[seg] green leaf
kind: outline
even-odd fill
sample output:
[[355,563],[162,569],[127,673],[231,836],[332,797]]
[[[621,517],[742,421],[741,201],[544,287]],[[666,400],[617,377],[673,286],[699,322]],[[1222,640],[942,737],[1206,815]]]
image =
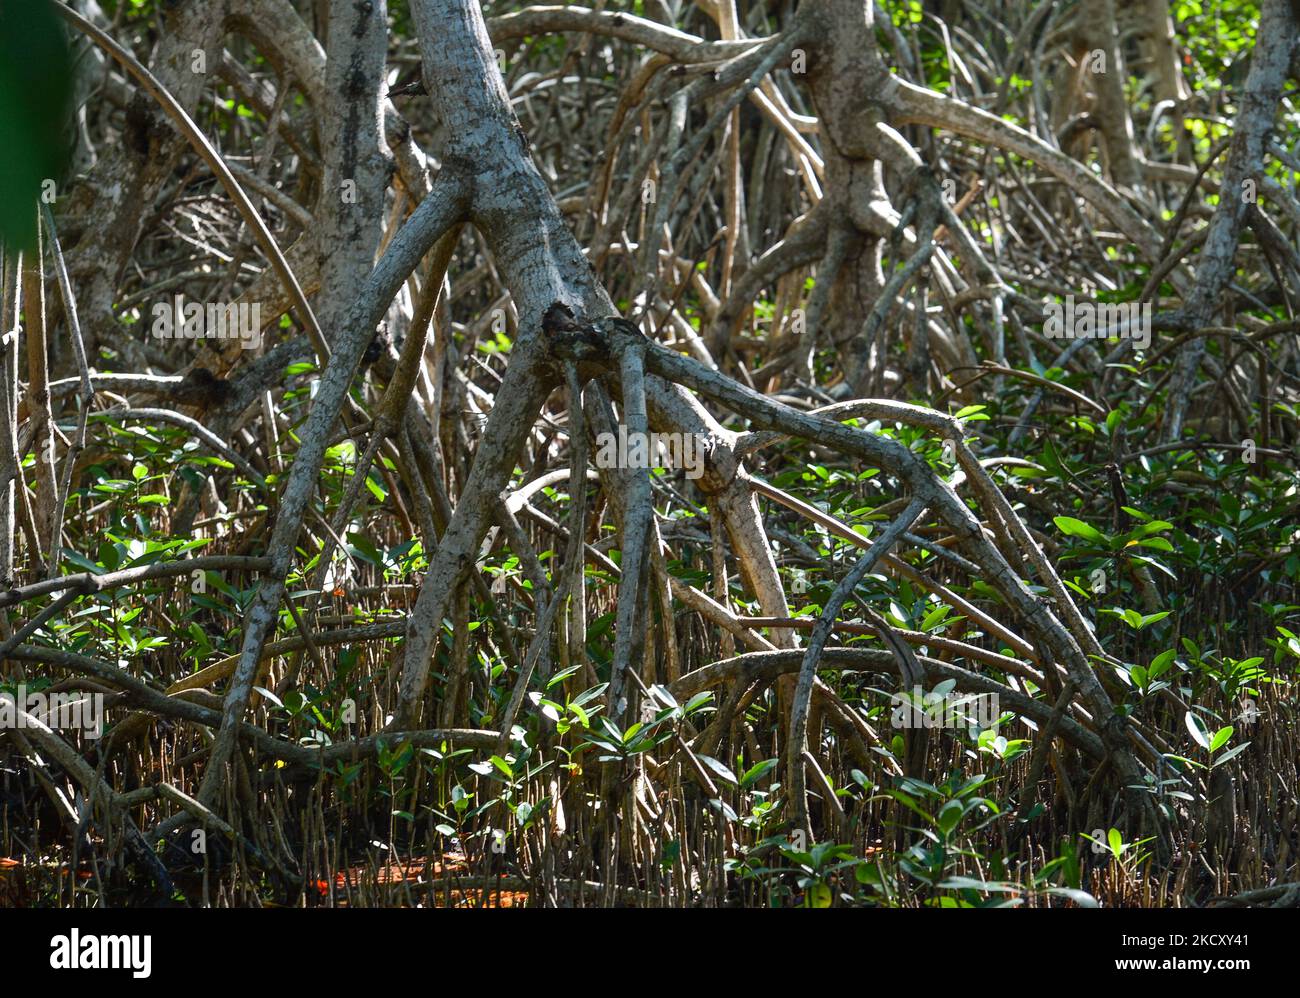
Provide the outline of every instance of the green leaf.
[[546,689],[550,689],[557,685],[578,671],[580,667],[579,665],[573,665],[552,675],[546,683]]
[[1168,670],[1174,659],[1176,654],[1175,649],[1170,649],[1157,656],[1152,661],[1148,670],[1149,679],[1154,679]]
[[920,630],[927,632],[935,628],[946,619],[951,611],[951,607],[945,605],[941,605],[926,615],[921,622]]
[[832,903],[832,891],[825,883],[817,882],[809,886],[805,899],[805,906],[811,908],[829,908]]
[[936,819],[941,831],[945,836],[949,835],[960,821],[964,813],[964,807],[960,802],[954,800],[947,803],[940,811]]
[[1019,891],[1023,889],[1019,885],[992,881],[987,881],[965,876],[954,875],[937,884],[941,889],[970,890],[1003,893],[1010,893]]
[[1075,518],[1066,516],[1058,516],[1053,518],[1055,525],[1065,534],[1069,536],[1076,536],[1093,543],[1100,543],[1104,541],[1104,535],[1095,528],[1084,522]]
[[1226,763],[1244,751],[1252,743],[1246,742],[1233,748],[1222,754],[1219,758],[1215,760],[1211,768],[1215,768]]
[[776,768],[778,761],[775,757],[760,762],[745,772],[740,779],[739,783],[740,789],[747,789],[769,772]]
[[684,708],[684,713],[691,714],[703,706],[711,702],[713,698],[712,692],[708,691],[704,691],[693,696],[687,703]]
[[732,771],[722,763],[716,759],[705,755],[699,755],[698,758],[717,775],[727,782],[733,785],[738,785],[738,780]]
[[1214,735],[1209,746],[1209,751],[1214,752],[1223,747],[1234,733],[1234,729],[1231,725],[1218,730]]
[[64,559],[71,564],[93,575],[100,575],[105,573],[106,569],[101,565],[74,551],[63,547],[62,554]]
[[370,492],[377,501],[382,502],[387,498],[387,492],[368,475],[365,479],[365,485]]
[[1210,747],[1210,738],[1202,720],[1191,711],[1187,711],[1185,715],[1185,723],[1195,742],[1207,751]]
[[1048,890],[1049,895],[1061,896],[1073,901],[1081,907],[1088,908],[1098,908],[1099,904],[1094,896],[1082,890],[1064,887],[1055,887]]

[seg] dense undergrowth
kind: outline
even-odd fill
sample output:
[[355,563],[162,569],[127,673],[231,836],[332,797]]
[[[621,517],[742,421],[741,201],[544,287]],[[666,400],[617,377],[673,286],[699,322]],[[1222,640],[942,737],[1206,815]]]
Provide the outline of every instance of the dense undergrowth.
[[[1164,244],[1159,266],[1063,183],[1037,184],[1034,161],[965,133],[899,125],[950,198],[1003,287],[927,219],[925,178],[888,171],[889,227],[792,261],[738,306],[723,294],[823,196],[768,118],[707,91],[681,120],[705,169],[672,214],[667,248],[649,250],[655,216],[643,182],[676,175],[654,156],[686,72],[655,78],[632,44],[572,48],[557,35],[513,35],[506,77],[535,160],[612,301],[675,351],[699,358],[798,412],[817,412],[907,449],[953,487],[1012,567],[1027,564],[961,466],[954,442],[913,420],[851,414],[853,398],[890,399],[947,414],[1058,574],[1103,652],[1088,662],[1121,719],[1144,739],[1142,783],[1127,783],[1064,664],[1019,626],[1016,609],[943,518],[926,514],[834,611],[838,584],[908,502],[900,477],[825,442],[770,434],[710,398],[710,418],[736,435],[789,616],[773,617],[709,481],[663,466],[649,473],[657,541],[639,615],[646,642],[626,714],[610,709],[630,489],[585,460],[573,475],[574,387],[557,378],[502,495],[507,510],[478,543],[437,632],[420,730],[392,732],[409,619],[489,432],[485,427],[526,331],[481,234],[457,229],[442,272],[426,260],[398,294],[350,389],[351,410],[330,439],[243,720],[248,725],[216,798],[197,801],[272,550],[270,539],[323,371],[302,322],[276,318],[256,362],[205,343],[174,350],[148,339],[149,301],[182,286],[195,301],[267,291],[265,258],[197,156],[178,138],[137,246],[111,281],[111,309],[84,321],[89,366],[98,378],[84,448],[78,444],[77,361],[52,303],[48,364],[58,460],[70,466],[56,553],[47,572],[39,425],[23,361],[6,354],[20,499],[11,531],[4,639],[38,616],[41,578],[90,574],[0,665],[0,692],[102,694],[104,737],[67,736],[94,778],[12,731],[0,741],[0,905],[507,906],[1210,906],[1298,880],[1300,582],[1295,214],[1285,209],[1239,242],[1223,324],[1186,329],[1184,260],[1212,220],[1261,9],[1242,3],[1210,24],[1199,3],[1169,4],[1190,95],[1172,115],[1137,72],[1125,76],[1137,143],[1148,161],[1173,168],[1122,201]],[[891,70],[918,85],[991,110],[1102,176],[1115,166],[1080,120],[1096,96],[1071,75],[1076,21],[1037,17],[1038,5],[890,3],[873,33]],[[285,244],[304,239],[325,179],[309,104],[261,41],[231,37],[228,66],[193,109]],[[1043,311],[1077,293],[1105,302],[1154,302],[1157,334],[1144,348],[1113,338],[1070,349],[1043,332]],[[829,604],[835,633],[819,661],[807,750],[809,835],[793,815],[785,761],[802,648]],[[412,396],[422,418],[366,447],[407,338],[434,327]],[[140,129],[125,81],[107,72],[85,129],[101,147]],[[138,0],[104,9],[142,60],[164,34],[161,5]],[[75,268],[96,227],[72,197],[42,223],[64,237],[79,295],[98,271]],[[880,284],[916,262],[905,232],[952,252],[922,263],[877,316],[870,253],[883,253]],[[407,4],[392,3],[388,87],[420,64]],[[794,4],[741,5],[749,35],[764,38],[795,22]],[[1259,175],[1293,193],[1299,170],[1282,127]],[[435,147],[445,139],[421,96],[394,98],[415,139]],[[310,296],[329,294],[329,249],[293,258]],[[425,194],[405,179],[379,191],[395,229]],[[773,72],[796,123],[818,111],[797,74]],[[218,554],[225,567],[119,580],[120,573]],[[1179,400],[1180,346],[1204,339],[1201,375]],[[717,17],[675,5],[677,26],[714,39]],[[1043,570],[1022,577],[1043,608],[1062,610]],[[20,326],[10,252],[0,324]],[[724,234],[738,188],[749,246]],[[620,406],[621,380],[607,369],[590,382]],[[103,786],[116,796],[107,821],[86,786]],[[56,300],[54,253],[34,285]],[[925,664],[925,685],[906,688],[908,656]],[[1164,435],[1176,407],[1188,409],[1176,441]],[[826,318],[809,338],[788,319]],[[1295,125],[1291,79],[1279,120]],[[939,703],[943,723],[908,722]],[[242,377],[260,386],[232,408]],[[566,587],[579,561],[583,599]]]

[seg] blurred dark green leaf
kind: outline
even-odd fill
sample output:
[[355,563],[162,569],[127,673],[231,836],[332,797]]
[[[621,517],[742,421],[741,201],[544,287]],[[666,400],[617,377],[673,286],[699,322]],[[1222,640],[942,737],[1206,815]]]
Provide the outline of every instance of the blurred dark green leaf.
[[26,251],[36,247],[36,210],[43,183],[61,181],[70,150],[66,125],[69,117],[73,70],[72,61],[60,20],[47,0],[0,0],[0,151],[0,241]]

